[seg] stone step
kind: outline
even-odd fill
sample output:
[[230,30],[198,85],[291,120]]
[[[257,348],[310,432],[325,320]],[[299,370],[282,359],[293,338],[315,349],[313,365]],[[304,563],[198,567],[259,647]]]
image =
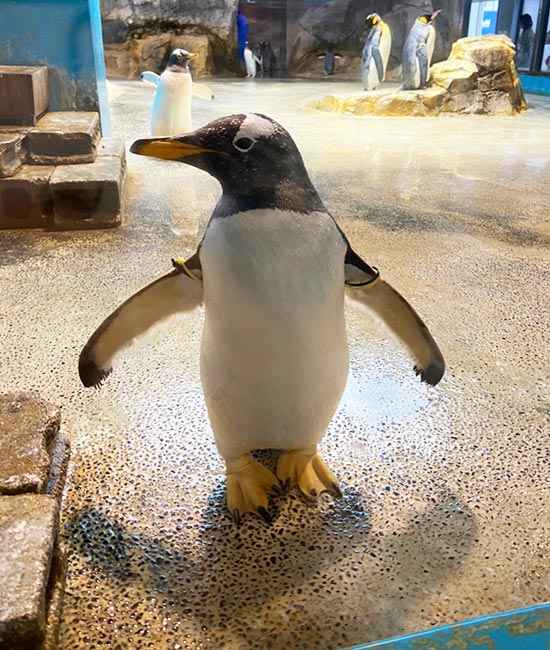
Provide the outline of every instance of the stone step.
[[35,125],[38,118],[47,110],[49,102],[48,85],[48,70],[46,66],[0,66],[0,124]]
[[35,493],[45,492],[50,478],[53,453],[56,445],[60,424],[60,409],[44,400],[34,393],[20,392],[0,395],[0,494],[4,495],[28,492]]
[[26,151],[23,146],[23,142],[26,137],[22,134],[18,133],[10,134],[0,134],[0,178],[10,177],[15,175],[21,169],[26,157]]
[[105,138],[100,141],[96,162],[84,165],[57,166],[49,182],[53,205],[53,224],[55,229],[66,230],[116,227],[121,224],[126,173],[126,160],[124,142],[116,138]]
[[0,648],[40,648],[47,637],[54,638],[58,635],[50,631],[49,615],[52,609],[50,605],[52,590],[55,597],[59,600],[59,586],[65,573],[62,557],[57,550],[59,508],[55,498],[40,493],[0,497]]
[[43,228],[52,224],[52,206],[49,182],[55,168],[51,166],[31,165],[23,165],[17,175],[6,178],[0,178],[0,229],[37,228]]
[[95,112],[56,111],[48,113],[38,121],[37,125],[27,133],[27,144],[29,152],[29,162],[40,165],[88,164],[95,160],[99,141],[101,137],[100,128],[99,114]]

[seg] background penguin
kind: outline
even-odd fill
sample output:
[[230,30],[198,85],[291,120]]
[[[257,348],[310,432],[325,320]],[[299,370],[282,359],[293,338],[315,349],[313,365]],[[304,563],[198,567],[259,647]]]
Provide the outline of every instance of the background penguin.
[[363,49],[361,58],[362,72],[362,81],[364,90],[373,90],[377,88],[385,78],[385,74],[387,69],[392,43],[390,27],[382,20],[378,14],[374,13],[369,15],[366,19],[369,32]]
[[428,14],[423,15],[416,19],[405,41],[402,56],[402,63],[403,89],[420,89],[424,87],[429,78],[429,71],[433,54],[436,34],[432,22],[437,16],[441,10]]
[[250,48],[248,41],[245,46],[244,53],[244,59],[246,67],[246,78],[256,78],[256,63],[261,64],[261,61],[256,56]]
[[326,51],[324,54],[318,55],[318,59],[323,59],[323,66],[324,74],[328,76],[334,74],[336,66],[336,61],[342,58],[340,54],[335,54],[333,48],[330,46],[328,46]]
[[191,107],[193,94],[205,99],[211,100],[214,96],[213,92],[204,85],[193,83],[188,64],[192,60],[197,58],[198,54],[177,48],[172,52],[167,66],[163,73],[159,76],[151,72],[144,72],[141,76],[142,80],[156,85],[156,92],[154,98],[151,119],[151,135],[156,136],[176,135],[185,133],[191,130]]
[[[410,305],[355,253],[347,239],[321,201],[310,180],[297,147],[288,133],[275,121],[258,113],[223,117],[183,137],[137,140],[130,149],[133,153],[190,164],[211,174],[220,182],[223,190],[196,253],[185,262],[177,260],[174,270],[133,295],[100,325],[83,349],[79,361],[80,376],[85,386],[99,385],[111,371],[113,356],[155,323],[175,313],[191,310],[204,302],[205,316],[201,353],[201,381],[218,450],[227,464],[227,505],[236,522],[244,512],[256,512],[268,521],[268,493],[295,486],[310,499],[325,491],[340,495],[336,478],[317,453],[316,445],[324,434],[342,396],[348,373],[348,352],[344,314],[344,294],[382,320],[406,347],[415,361],[414,369],[424,382],[436,385],[444,374],[444,360],[429,331]],[[250,456],[251,449],[283,449],[274,474]]]

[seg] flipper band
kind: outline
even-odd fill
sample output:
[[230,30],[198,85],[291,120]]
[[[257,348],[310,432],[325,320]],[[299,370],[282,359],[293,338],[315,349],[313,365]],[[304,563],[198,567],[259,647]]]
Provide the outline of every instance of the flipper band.
[[371,288],[380,282],[381,278],[379,270],[375,267],[370,267],[375,271],[376,275],[370,280],[366,282],[358,284],[353,284],[346,282],[347,286],[358,289],[367,289]]
[[200,281],[200,278],[193,274],[191,270],[187,267],[183,258],[179,256],[176,260],[172,259],[172,264],[174,268],[186,274],[191,279]]

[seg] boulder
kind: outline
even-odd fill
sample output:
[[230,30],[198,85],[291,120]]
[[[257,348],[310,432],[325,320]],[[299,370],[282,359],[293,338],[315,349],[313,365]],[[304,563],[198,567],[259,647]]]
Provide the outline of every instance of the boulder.
[[313,103],[320,110],[360,115],[415,116],[433,116],[442,113],[453,113],[499,115],[511,115],[521,112],[526,106],[514,61],[514,45],[508,37],[500,35],[460,39],[453,47],[449,59],[431,66],[431,85],[421,90],[411,91],[387,91],[380,89],[373,93],[360,93],[349,96],[328,95]]
[[198,54],[198,58],[189,63],[193,78],[208,76],[212,74],[214,70],[213,61],[213,56],[212,47],[207,36],[195,34],[183,34],[178,36],[174,36],[172,40],[172,49],[177,48],[185,49],[190,52],[194,52]]
[[[236,56],[236,35],[235,22],[239,0],[161,0],[139,0],[105,0],[102,4],[102,20],[104,28],[106,65],[108,76],[123,78],[137,78],[140,72],[146,69],[159,72],[168,58],[169,50],[179,45],[172,44],[152,48],[158,52],[149,52],[151,43],[160,42],[164,39],[180,39],[185,42],[198,37],[193,46],[201,55],[201,61],[196,61],[193,70],[194,76],[201,76],[213,70],[228,70]],[[148,41],[143,48],[139,42]]]
[[25,492],[45,492],[50,474],[51,459],[60,425],[60,412],[57,407],[41,399],[33,393],[20,392],[0,396],[0,494],[15,494]]
[[209,37],[205,35],[190,33],[175,34],[165,33],[132,40],[122,44],[105,44],[105,62],[108,77],[115,79],[125,79],[138,78],[143,71],[151,71],[160,74],[166,66],[171,52],[175,48],[181,48],[198,53],[199,57],[190,63],[190,68],[194,78],[211,75],[214,69],[213,49]]

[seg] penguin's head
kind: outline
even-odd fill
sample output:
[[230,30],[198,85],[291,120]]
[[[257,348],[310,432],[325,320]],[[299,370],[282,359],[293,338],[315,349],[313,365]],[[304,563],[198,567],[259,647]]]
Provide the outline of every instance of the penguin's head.
[[188,70],[188,66],[189,62],[197,58],[199,54],[190,52],[186,50],[177,48],[172,51],[169,59],[167,67],[173,70]]
[[430,24],[433,20],[435,20],[441,11],[442,10],[438,10],[430,14],[425,14],[420,16],[419,19],[422,23],[426,24]]
[[367,15],[366,19],[367,27],[370,29],[381,21],[381,19],[379,15],[375,13],[374,13]]
[[[192,132],[181,136],[144,139],[134,142],[130,149],[131,153],[169,160],[183,162],[203,170],[215,177],[221,183],[225,196],[248,197],[253,204],[257,199],[261,205],[276,205],[280,207],[302,203],[304,198],[314,199],[320,205],[320,200],[309,178],[299,151],[290,134],[274,120],[262,114],[251,113],[232,115],[218,119]],[[307,200],[307,209],[318,209],[318,205],[312,207],[311,200]]]

